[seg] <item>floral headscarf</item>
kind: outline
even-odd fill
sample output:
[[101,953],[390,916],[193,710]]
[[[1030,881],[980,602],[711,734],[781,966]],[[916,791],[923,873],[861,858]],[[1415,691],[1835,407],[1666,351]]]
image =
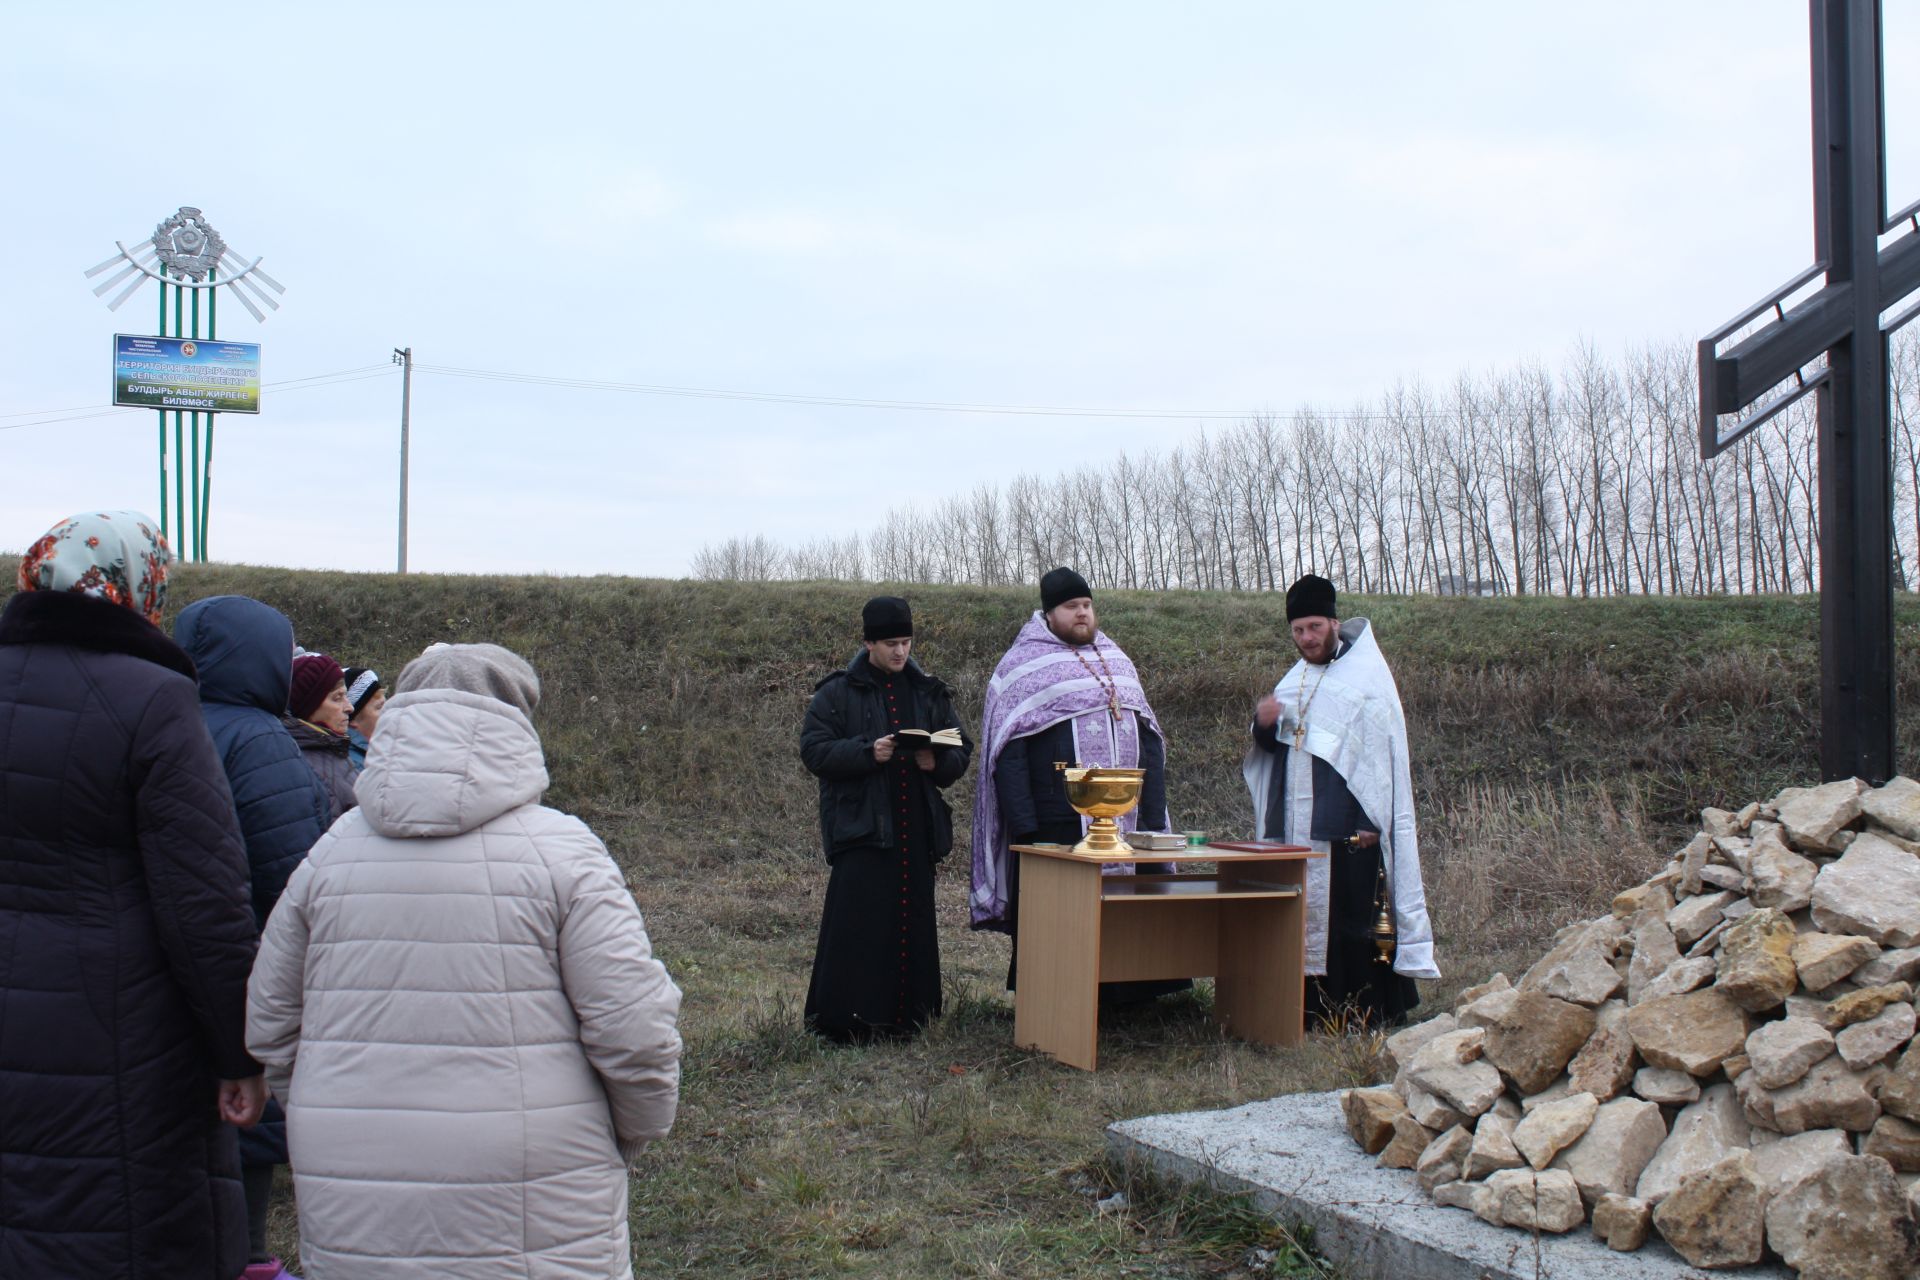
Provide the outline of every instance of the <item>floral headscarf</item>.
[[31,545],[19,566],[19,586],[22,591],[76,592],[130,608],[158,626],[166,598],[171,551],[156,522],[136,511],[120,511],[79,514],[61,521]]

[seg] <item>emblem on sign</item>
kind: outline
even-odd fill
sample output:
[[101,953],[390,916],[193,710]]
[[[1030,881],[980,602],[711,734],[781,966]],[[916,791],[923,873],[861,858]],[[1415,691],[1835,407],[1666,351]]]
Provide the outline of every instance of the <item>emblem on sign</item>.
[[161,261],[173,271],[196,281],[204,278],[226,251],[225,242],[206,220],[199,209],[183,206],[171,217],[158,225],[152,243]]

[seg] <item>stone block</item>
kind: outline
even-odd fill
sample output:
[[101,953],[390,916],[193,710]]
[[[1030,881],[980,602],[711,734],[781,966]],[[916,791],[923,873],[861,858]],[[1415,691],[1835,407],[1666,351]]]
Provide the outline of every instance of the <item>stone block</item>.
[[1465,988],[1456,998],[1453,1007],[1453,1013],[1457,1020],[1459,1014],[1464,1008],[1480,998],[1498,991],[1512,990],[1512,984],[1504,972],[1496,974],[1486,982]]
[[1497,1220],[1506,1226],[1557,1234],[1572,1230],[1585,1221],[1585,1210],[1578,1188],[1571,1175],[1561,1171],[1536,1172],[1530,1169],[1512,1169],[1494,1173],[1485,1183],[1495,1200]]
[[1851,1157],[1855,1152],[1847,1133],[1832,1129],[1818,1129],[1795,1135],[1779,1137],[1775,1140],[1753,1148],[1756,1169],[1770,1197],[1781,1194],[1831,1161]]
[[1870,833],[1857,839],[1841,858],[1821,869],[1815,883],[1812,901],[1813,920],[1824,932],[1867,936],[1886,948],[1908,948],[1920,943],[1920,859]]
[[1748,1020],[1744,1011],[1716,987],[1646,1001],[1628,1011],[1628,1029],[1643,1060],[1650,1065],[1685,1071],[1700,1078],[1711,1075],[1730,1056],[1742,1051],[1748,1030]]
[[1882,954],[1879,946],[1870,939],[1856,936],[1813,932],[1796,934],[1792,948],[1792,957],[1801,982],[1810,992],[1822,991],[1845,979],[1859,968]]
[[1683,958],[1670,965],[1640,992],[1641,1001],[1690,992],[1712,983],[1717,976],[1718,962],[1714,956],[1704,955],[1699,957]]
[[1767,1199],[1750,1152],[1742,1150],[1712,1165],[1684,1174],[1672,1191],[1653,1208],[1653,1223],[1665,1241],[1693,1266],[1707,1268],[1746,1266],[1759,1262],[1764,1252]]
[[1911,841],[1920,841],[1920,783],[1903,776],[1896,776],[1884,785],[1864,793],[1860,798],[1861,808],[1866,817],[1904,839]]
[[[1496,1069],[1481,1058],[1486,1032],[1478,1027],[1460,1029],[1437,1036],[1423,1044],[1405,1069],[1406,1081],[1468,1118],[1475,1117],[1490,1109],[1504,1091],[1504,1083]],[[1423,1124],[1433,1127],[1425,1116],[1419,1116]]]
[[1436,1133],[1462,1123],[1468,1118],[1464,1114],[1441,1099],[1415,1084],[1403,1079],[1400,1091],[1413,1118],[1426,1129]]
[[1455,1031],[1458,1025],[1453,1014],[1443,1013],[1435,1017],[1405,1028],[1388,1037],[1385,1044],[1385,1055],[1392,1070],[1397,1072],[1407,1066],[1421,1047],[1439,1036]]
[[1612,961],[1623,934],[1621,921],[1610,917],[1576,927],[1554,945],[1522,978],[1518,986],[1520,991],[1536,992],[1582,1006],[1597,1005],[1611,996],[1621,986],[1621,978]]
[[1920,947],[1885,950],[1853,972],[1852,980],[1865,987],[1904,982],[1912,983],[1920,974]]
[[1899,1117],[1883,1114],[1875,1123],[1861,1147],[1861,1154],[1880,1157],[1888,1161],[1897,1173],[1920,1173],[1920,1125]]
[[1701,893],[1703,887],[1700,874],[1713,851],[1713,839],[1703,832],[1697,835],[1675,855],[1678,868],[1674,889],[1676,899]]
[[1538,1092],[1556,1079],[1593,1031],[1596,1019],[1592,1009],[1551,996],[1540,990],[1523,990],[1513,997],[1512,1004],[1486,1026],[1485,1056],[1523,1095]]
[[1749,1120],[1789,1136],[1820,1128],[1837,1128],[1859,1133],[1870,1129],[1883,1110],[1873,1095],[1874,1076],[1852,1070],[1835,1054],[1812,1067],[1802,1079],[1780,1090],[1754,1089],[1744,1094]]
[[1916,1018],[1914,1006],[1903,1002],[1888,1003],[1875,1017],[1845,1027],[1834,1037],[1840,1056],[1850,1067],[1861,1069],[1886,1060],[1910,1041],[1915,1034]]
[[1748,899],[1756,907],[1770,907],[1790,913],[1808,907],[1819,868],[1816,864],[1791,848],[1776,828],[1770,828],[1752,843],[1748,872]]
[[1675,900],[1667,881],[1663,875],[1617,894],[1612,901],[1611,910],[1616,919],[1624,923],[1646,912],[1653,912],[1663,915],[1674,907]]
[[1642,1067],[1635,1074],[1632,1086],[1633,1092],[1642,1099],[1659,1104],[1683,1105],[1698,1100],[1702,1091],[1699,1081],[1687,1073],[1666,1068]]
[[1494,1113],[1480,1117],[1473,1134],[1473,1140],[1462,1170],[1462,1177],[1469,1181],[1479,1181],[1500,1170],[1520,1167],[1526,1163],[1512,1142],[1512,1133],[1517,1121]]
[[1340,1094],[1342,1110],[1349,1133],[1357,1145],[1370,1155],[1378,1155],[1393,1137],[1395,1120],[1407,1111],[1404,1101],[1391,1088],[1348,1089]]
[[1798,986],[1792,951],[1796,934],[1793,924],[1784,913],[1772,908],[1758,909],[1729,928],[1721,939],[1715,988],[1745,1011],[1755,1013],[1778,1007]]
[[1463,1126],[1456,1125],[1435,1138],[1415,1162],[1415,1173],[1422,1187],[1430,1193],[1439,1185],[1460,1180],[1466,1157],[1472,1143],[1472,1134]]
[[1632,1195],[1644,1170],[1668,1135],[1659,1105],[1635,1098],[1619,1098],[1601,1105],[1583,1134],[1552,1158],[1549,1167],[1566,1171],[1573,1176],[1586,1204],[1593,1206],[1607,1194]]
[[1645,1202],[1656,1203],[1665,1198],[1687,1172],[1711,1166],[1750,1146],[1750,1129],[1732,1085],[1718,1084],[1707,1087],[1700,1100],[1681,1109],[1668,1135],[1640,1175],[1634,1194]]
[[1687,949],[1724,917],[1724,909],[1738,894],[1723,890],[1718,892],[1702,893],[1684,900],[1667,913],[1665,920],[1677,949]]
[[1787,788],[1772,802],[1789,842],[1804,852],[1831,853],[1840,851],[1839,836],[1862,815],[1862,798],[1867,785],[1856,778],[1809,788]]
[[1767,1243],[1805,1280],[1910,1280],[1920,1269],[1914,1221],[1903,1191],[1890,1164],[1874,1156],[1850,1156],[1829,1163],[1771,1201],[1766,1212]]
[[1638,1065],[1638,1056],[1631,1037],[1624,1025],[1599,1027],[1569,1063],[1568,1070],[1571,1091],[1589,1093],[1602,1103],[1612,1099],[1628,1086]]
[[1801,1079],[1811,1067],[1834,1052],[1834,1036],[1814,1020],[1798,1017],[1789,1017],[1762,1025],[1747,1036],[1746,1051],[1750,1065],[1759,1085],[1771,1089],[1783,1088]]
[[1920,1122],[1920,1044],[1911,1044],[1904,1053],[1892,1072],[1882,1084],[1877,1098],[1885,1111],[1905,1119]]
[[1409,1112],[1395,1117],[1393,1137],[1378,1154],[1379,1163],[1382,1167],[1412,1170],[1419,1158],[1437,1135],[1419,1124]]
[[1613,1250],[1623,1252],[1638,1251],[1646,1242],[1651,1222],[1651,1206],[1631,1196],[1608,1194],[1603,1196],[1593,1210],[1592,1225],[1595,1236]]
[[1598,1101],[1589,1093],[1575,1093],[1557,1101],[1535,1108],[1516,1125],[1512,1137],[1514,1146],[1535,1170],[1545,1169],[1560,1151],[1574,1142],[1585,1133],[1597,1115]]

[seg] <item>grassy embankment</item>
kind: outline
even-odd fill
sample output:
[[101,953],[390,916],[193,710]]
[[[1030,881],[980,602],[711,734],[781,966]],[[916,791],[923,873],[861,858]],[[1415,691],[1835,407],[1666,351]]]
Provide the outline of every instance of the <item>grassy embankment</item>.
[[[1362,1080],[1373,1067],[1370,1041],[1317,1039],[1297,1052],[1258,1051],[1215,1034],[1201,992],[1109,1024],[1099,1074],[1075,1073],[1011,1048],[1003,938],[965,932],[964,854],[950,864],[939,893],[949,1012],[918,1043],[857,1050],[822,1049],[797,1026],[823,887],[812,785],[794,755],[799,718],[815,678],[849,656],[864,587],[840,584],[725,585],[609,579],[360,576],[190,565],[177,573],[173,607],[219,591],[253,593],[288,612],[303,643],[389,674],[431,640],[496,640],[529,656],[546,684],[539,720],[554,780],[549,802],[587,818],[625,866],[664,959],[685,989],[685,1089],[676,1133],[646,1156],[634,1185],[635,1264],[644,1276],[1233,1274],[1263,1228],[1226,1205],[1138,1192],[1130,1212],[1098,1216],[1093,1202],[1119,1185],[1100,1157],[1103,1123],[1134,1114],[1215,1106]],[[1811,599],[1618,601],[1374,599],[1348,605],[1374,618],[1410,716],[1428,888],[1446,977],[1431,998],[1525,962],[1553,929],[1655,869],[1704,803],[1737,804],[1815,775],[1817,612]],[[1265,595],[1102,593],[1102,622],[1135,658],[1170,735],[1176,825],[1243,834],[1251,817],[1237,770],[1250,701],[1286,663],[1282,601]],[[951,683],[971,724],[991,667],[1032,604],[1026,589],[913,588],[920,658]],[[1903,760],[1920,745],[1914,676],[1902,671]],[[1902,601],[1900,651],[1911,652],[1920,609]],[[955,813],[970,813],[972,776],[956,787]],[[291,1243],[289,1213],[275,1227]]]

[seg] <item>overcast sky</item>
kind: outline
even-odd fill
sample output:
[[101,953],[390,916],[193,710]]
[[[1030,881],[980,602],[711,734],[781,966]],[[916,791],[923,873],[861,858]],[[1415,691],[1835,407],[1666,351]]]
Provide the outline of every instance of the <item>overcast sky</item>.
[[[1806,4],[1797,0],[1616,0],[1608,4],[736,4],[35,5],[12,9],[0,58],[0,144],[13,190],[0,335],[0,547],[16,549],[73,509],[158,506],[153,412],[41,422],[108,402],[111,334],[154,332],[153,286],[112,314],[81,273],[189,204],[288,289],[265,325],[224,304],[220,337],[262,342],[268,383],[375,365],[409,344],[422,364],[611,382],[864,399],[1247,412],[1351,406],[1408,377],[1445,385],[1459,372],[1562,359],[1582,339],[1611,356],[1638,342],[1690,342],[1811,261]],[[1194,438],[1200,420],[1107,420],[882,410],[479,381],[422,371],[414,379],[411,567],[417,570],[679,575],[702,543],[757,532],[786,542],[866,530],[888,506]],[[262,415],[220,419],[210,526],[215,558],[301,566],[388,570],[394,559],[400,383],[397,374],[267,394]],[[1920,198],[1920,76],[1920,3],[1888,4],[1890,171],[1895,206]]]

